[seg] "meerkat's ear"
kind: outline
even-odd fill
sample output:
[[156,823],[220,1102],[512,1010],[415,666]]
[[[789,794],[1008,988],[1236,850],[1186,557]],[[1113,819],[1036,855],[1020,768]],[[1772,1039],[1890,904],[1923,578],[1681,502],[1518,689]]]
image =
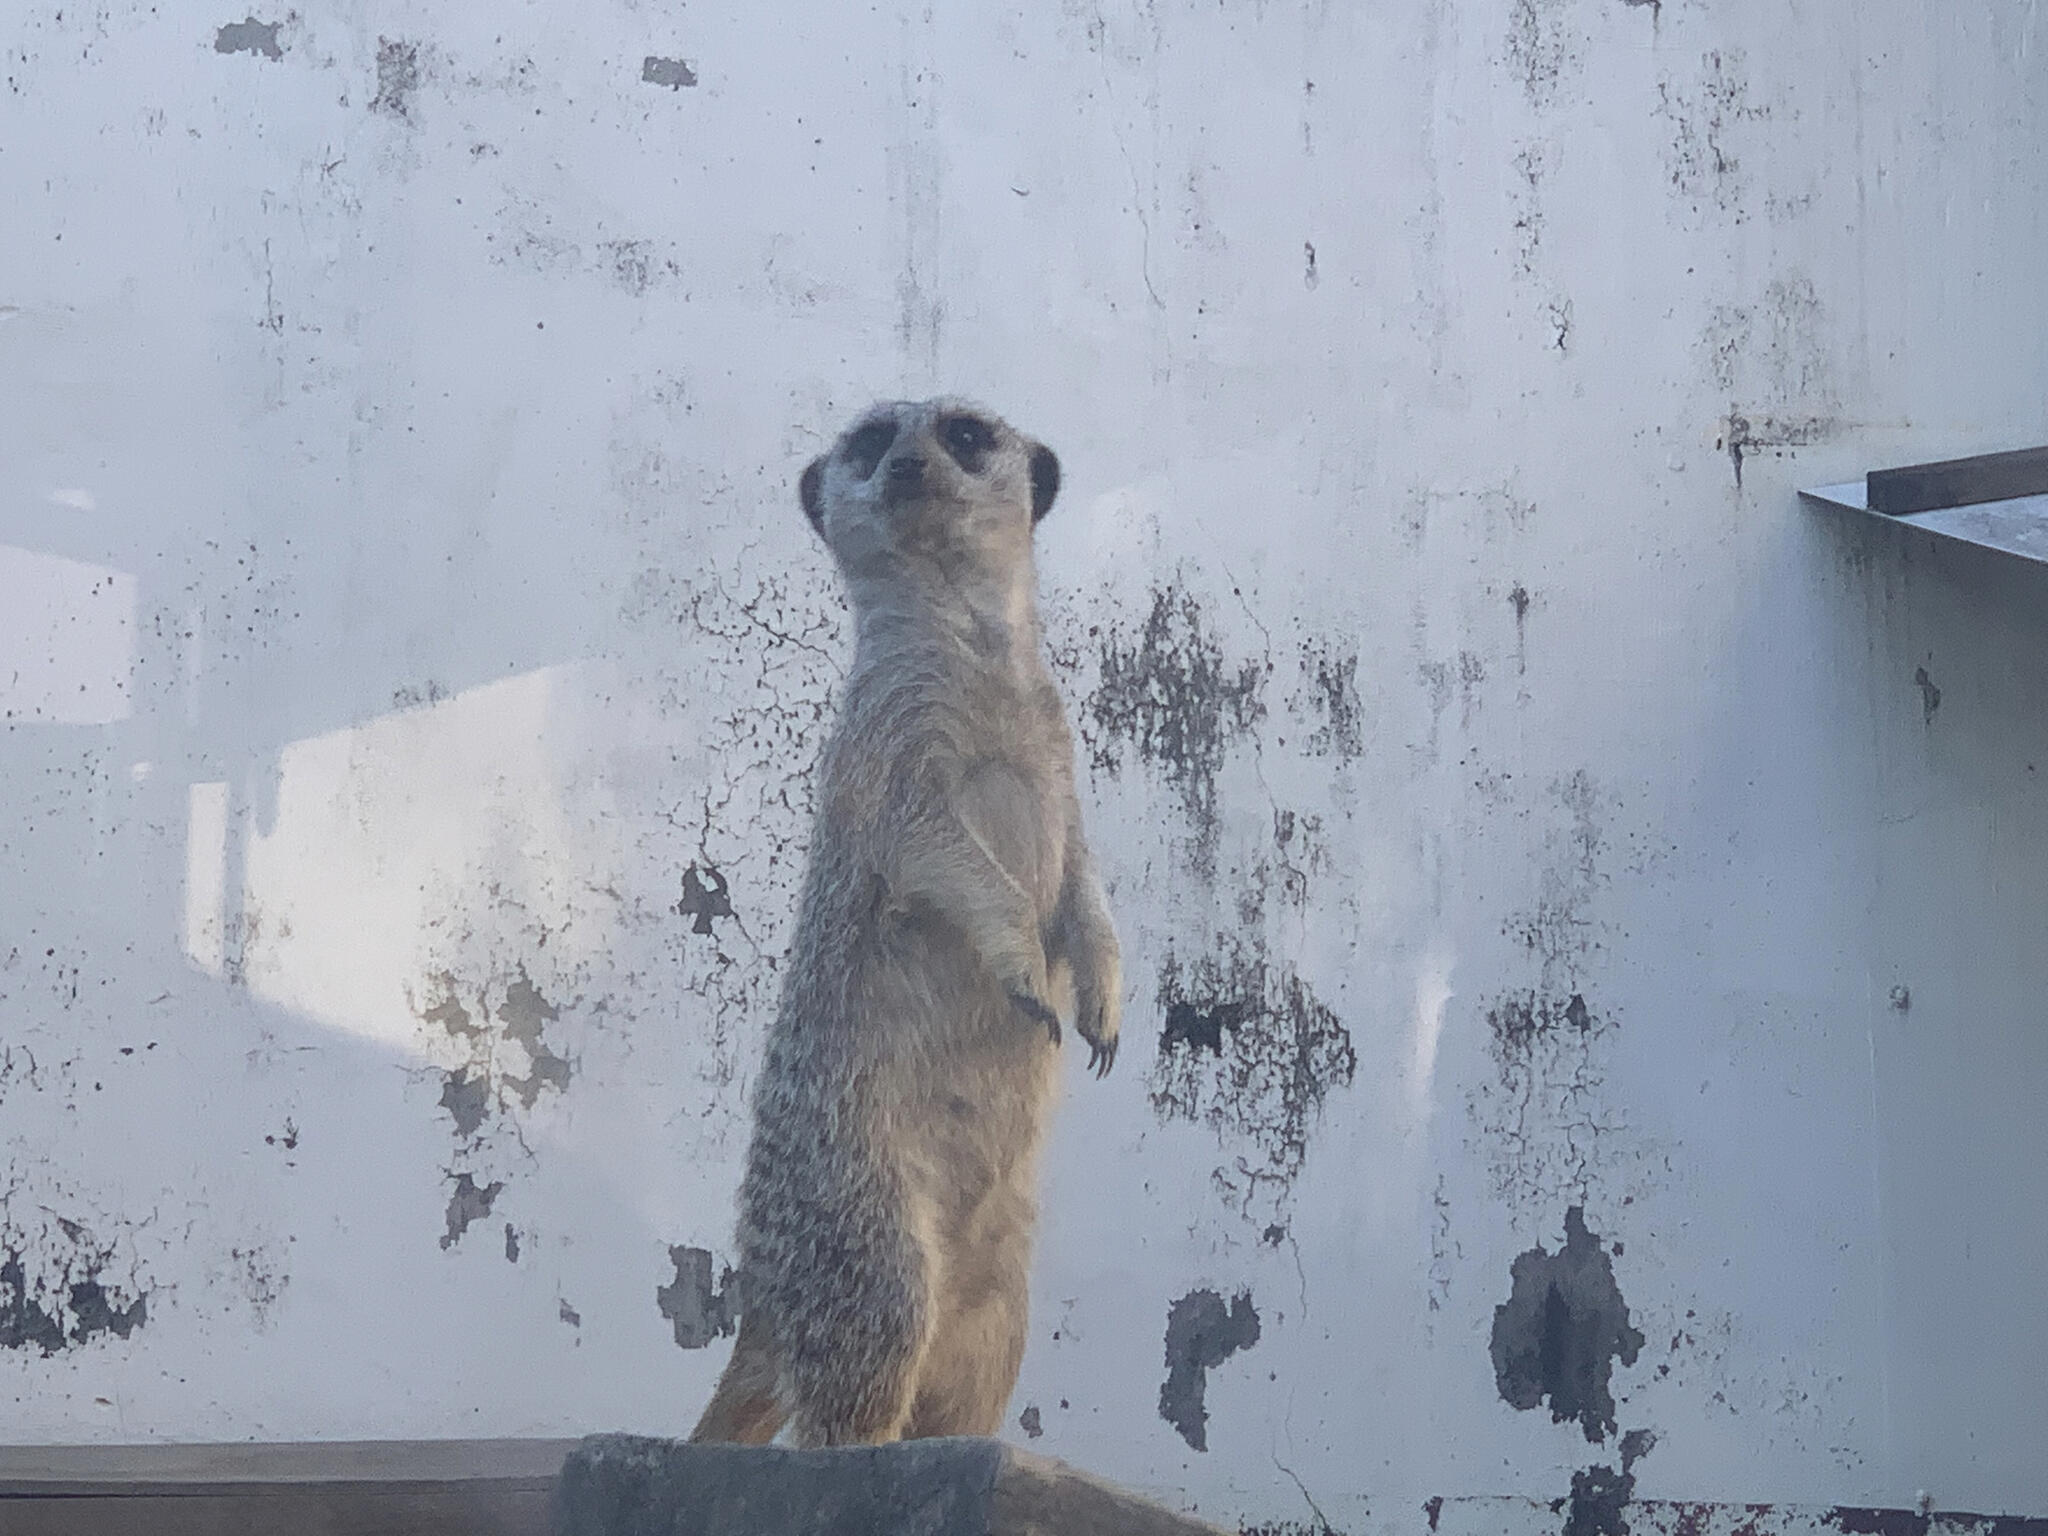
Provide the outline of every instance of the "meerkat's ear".
[[822,500],[822,480],[827,457],[822,456],[809,463],[801,475],[799,487],[800,498],[803,509],[813,527],[821,532],[824,507]]
[[1061,473],[1059,462],[1053,451],[1042,445],[1033,445],[1029,456],[1033,517],[1034,524],[1042,519],[1050,509],[1056,497],[1060,485]]

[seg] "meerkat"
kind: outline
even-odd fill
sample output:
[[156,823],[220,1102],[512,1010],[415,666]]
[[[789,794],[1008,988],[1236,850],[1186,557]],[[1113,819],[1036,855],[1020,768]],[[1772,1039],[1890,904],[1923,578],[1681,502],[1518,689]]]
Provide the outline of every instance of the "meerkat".
[[793,1443],[813,1447],[998,1430],[1024,1353],[1038,1149],[1055,1089],[1063,1013],[1090,1048],[1089,1067],[1106,1076],[1116,1056],[1121,999],[1119,944],[1077,811],[1072,737],[1040,644],[1032,534],[1060,489],[1054,453],[971,404],[944,399],[874,406],[801,474],[800,504],[836,562],[854,612],[856,647],[818,773],[816,824],[780,1001],[753,1096],[754,1128],[738,1206],[740,1324],[733,1354],[692,1439],[765,1444],[787,1424]]

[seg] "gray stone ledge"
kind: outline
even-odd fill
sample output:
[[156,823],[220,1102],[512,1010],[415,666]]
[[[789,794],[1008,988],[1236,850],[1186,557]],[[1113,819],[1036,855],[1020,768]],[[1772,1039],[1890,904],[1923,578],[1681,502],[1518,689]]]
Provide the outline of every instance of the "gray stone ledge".
[[587,1438],[566,1460],[557,1486],[554,1517],[557,1536],[1062,1536],[1219,1536],[1221,1530],[1059,1463],[1023,1452],[998,1440],[960,1437],[824,1450],[704,1445],[626,1435]]

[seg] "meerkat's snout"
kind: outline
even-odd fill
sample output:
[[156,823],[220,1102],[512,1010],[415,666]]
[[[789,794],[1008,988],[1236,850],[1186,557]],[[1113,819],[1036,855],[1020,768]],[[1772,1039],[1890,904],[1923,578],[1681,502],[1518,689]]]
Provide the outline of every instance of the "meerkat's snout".
[[926,459],[912,447],[907,447],[888,459],[886,474],[888,488],[892,494],[901,495],[913,494],[923,489],[926,476]]

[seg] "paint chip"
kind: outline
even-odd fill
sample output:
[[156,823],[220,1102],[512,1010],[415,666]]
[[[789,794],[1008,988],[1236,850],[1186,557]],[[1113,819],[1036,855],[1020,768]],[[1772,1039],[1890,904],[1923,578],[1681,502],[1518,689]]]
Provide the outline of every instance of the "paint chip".
[[1519,1411],[1535,1408],[1547,1399],[1555,1422],[1578,1421],[1589,1443],[1602,1443],[1615,1428],[1616,1405],[1610,1385],[1614,1361],[1633,1366],[1643,1345],[1643,1335],[1630,1324],[1629,1309],[1618,1288],[1608,1250],[1586,1227],[1583,1206],[1572,1206],[1565,1215],[1566,1243],[1554,1255],[1539,1245],[1517,1256],[1511,1267],[1512,1287],[1509,1300],[1495,1309],[1490,1350],[1500,1397]]
[[543,1085],[565,1092],[572,1074],[569,1062],[554,1052],[541,1037],[545,1025],[559,1019],[559,1009],[533,986],[522,965],[515,980],[508,986],[506,998],[495,1013],[503,1025],[506,1038],[526,1049],[531,1070],[525,1078],[506,1078],[507,1085],[516,1092],[525,1108],[532,1109]]
[[439,1106],[450,1111],[459,1139],[469,1139],[477,1133],[488,1112],[488,1080],[480,1076],[472,1076],[467,1067],[446,1073]]
[[713,935],[713,919],[735,917],[729,899],[729,884],[723,873],[713,866],[693,863],[684,871],[682,895],[674,910],[681,916],[692,919],[692,933],[702,936]]
[[283,49],[278,39],[281,22],[263,23],[251,16],[243,21],[223,25],[218,28],[213,48],[219,54],[252,53],[274,61],[282,59]]
[[439,1239],[443,1251],[450,1249],[464,1234],[472,1222],[489,1216],[495,1200],[505,1187],[502,1181],[495,1180],[480,1189],[469,1172],[453,1175],[455,1186],[446,1210],[446,1233]]
[[1205,1401],[1207,1371],[1258,1342],[1262,1325],[1249,1293],[1240,1291],[1227,1306],[1214,1290],[1197,1289],[1170,1304],[1165,1335],[1165,1359],[1168,1374],[1159,1391],[1159,1416],[1175,1428],[1194,1451],[1206,1452],[1208,1414]]
[[692,66],[683,59],[646,56],[643,61],[641,81],[677,90],[698,85],[698,78]]
[[[52,1215],[56,1232],[45,1231],[45,1241],[31,1253],[31,1238],[10,1228],[0,1235],[7,1245],[0,1249],[0,1349],[37,1350],[46,1357],[108,1335],[125,1340],[148,1320],[148,1294],[132,1284],[133,1300],[124,1299],[121,1288],[106,1273],[114,1258],[114,1247],[98,1243],[82,1223]],[[30,1263],[35,1263],[38,1274],[31,1278]]]
[[658,1311],[672,1322],[677,1346],[690,1349],[706,1347],[714,1338],[733,1335],[738,1323],[738,1297],[732,1269],[725,1268],[715,1291],[712,1284],[712,1254],[706,1249],[672,1245],[667,1252],[676,1271],[673,1283],[656,1287]]

